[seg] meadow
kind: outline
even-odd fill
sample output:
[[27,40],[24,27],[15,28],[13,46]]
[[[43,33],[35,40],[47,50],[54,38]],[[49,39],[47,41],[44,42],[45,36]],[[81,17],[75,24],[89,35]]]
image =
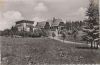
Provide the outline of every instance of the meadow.
[[99,64],[100,62],[100,49],[93,49],[87,48],[89,47],[85,44],[73,44],[67,43],[69,44],[60,42],[59,41],[48,38],[14,38],[0,37],[1,47],[1,59],[2,65],[29,65],[31,62],[31,65],[38,64],[56,64],[54,65],[61,64]]

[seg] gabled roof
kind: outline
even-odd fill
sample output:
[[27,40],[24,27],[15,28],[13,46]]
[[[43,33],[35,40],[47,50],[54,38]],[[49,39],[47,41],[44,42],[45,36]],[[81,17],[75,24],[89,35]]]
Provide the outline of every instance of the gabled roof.
[[60,22],[63,22],[62,19],[54,19],[56,20],[52,21],[52,25],[50,26],[59,26]]
[[50,26],[64,26],[64,21],[63,23],[62,19],[52,19],[54,20],[50,20],[39,22],[38,21],[36,27],[39,28],[44,28],[44,27],[46,23],[47,22],[48,22]]
[[21,21],[17,21],[16,24],[25,23],[29,23],[34,24],[34,21],[24,20],[19,20]]
[[36,27],[39,28],[44,28],[44,27],[46,23],[46,21],[41,21],[43,22],[37,22],[37,23]]
[[47,20],[48,23],[49,21],[50,26],[59,26],[60,23],[63,22],[62,19],[57,19],[53,18],[52,20]]

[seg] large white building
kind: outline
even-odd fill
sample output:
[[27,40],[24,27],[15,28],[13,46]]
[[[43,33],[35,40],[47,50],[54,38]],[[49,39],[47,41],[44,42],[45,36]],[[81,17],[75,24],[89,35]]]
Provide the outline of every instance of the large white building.
[[17,21],[16,24],[16,28],[17,26],[18,31],[25,31],[29,32],[34,30],[34,21],[22,20],[21,21]]

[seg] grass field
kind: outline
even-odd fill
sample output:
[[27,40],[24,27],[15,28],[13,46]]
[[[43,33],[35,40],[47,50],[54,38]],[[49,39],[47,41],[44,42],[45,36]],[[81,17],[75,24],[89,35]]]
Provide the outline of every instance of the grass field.
[[[86,43],[86,41],[82,41],[82,37],[83,33],[82,31],[78,31],[78,35],[77,33],[76,38],[73,37],[73,35],[68,35],[68,31],[66,34],[66,36],[65,40],[68,41],[76,42],[81,43]],[[57,37],[62,40],[61,34],[60,36]]]
[[81,64],[83,64],[100,63],[100,49],[91,49],[87,48],[87,45],[83,44],[67,44],[67,43],[65,44],[58,41],[47,38],[10,38],[2,37],[0,38],[1,46],[1,51],[2,65],[29,65],[31,63],[32,65],[37,64],[71,64],[69,63],[74,64],[72,63],[77,64],[83,63]]

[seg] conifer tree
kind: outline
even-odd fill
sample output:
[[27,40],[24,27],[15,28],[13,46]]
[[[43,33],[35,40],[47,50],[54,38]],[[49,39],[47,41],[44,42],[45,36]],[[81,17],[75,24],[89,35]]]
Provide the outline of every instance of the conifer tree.
[[86,34],[85,33],[84,38],[86,38],[89,43],[91,43],[91,48],[93,48],[94,41],[96,44],[97,49],[98,48],[99,42],[99,10],[98,5],[99,7],[98,2],[98,0],[90,0],[89,8],[88,9],[86,13],[86,16],[88,16],[88,19],[87,19],[85,27],[84,26],[83,30]]

